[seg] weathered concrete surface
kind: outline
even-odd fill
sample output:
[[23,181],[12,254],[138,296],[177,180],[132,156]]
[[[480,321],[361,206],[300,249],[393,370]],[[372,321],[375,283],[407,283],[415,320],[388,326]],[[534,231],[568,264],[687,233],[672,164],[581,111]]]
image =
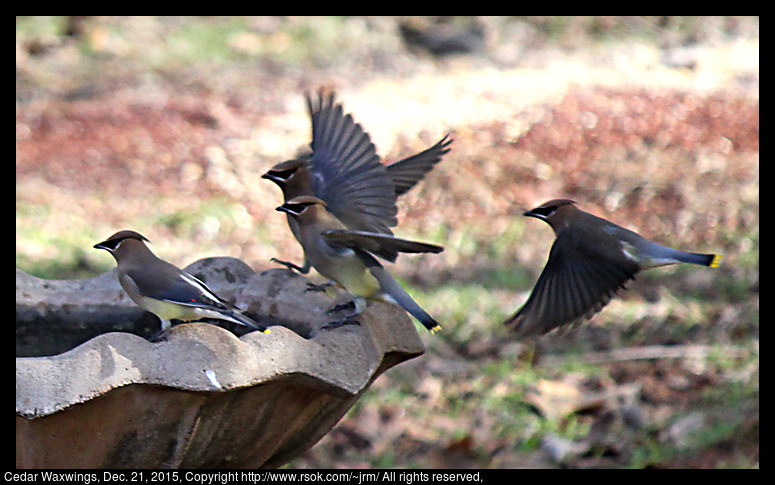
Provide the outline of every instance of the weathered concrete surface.
[[[64,347],[69,338],[76,342],[72,349],[59,354],[16,358],[16,467],[237,467],[280,466],[306,450],[328,432],[379,374],[399,362],[420,355],[424,349],[414,326],[401,309],[387,304],[373,304],[359,319],[361,326],[349,325],[331,330],[321,328],[334,317],[325,313],[334,304],[348,300],[344,293],[334,300],[321,293],[306,291],[306,278],[278,268],[254,275],[244,264],[229,258],[209,258],[187,268],[225,298],[233,301],[255,319],[270,325],[271,333],[250,332],[240,337],[222,327],[200,322],[173,326],[164,341],[153,343],[140,336],[158,331],[158,320],[140,311],[125,297],[119,298],[113,272],[78,282],[52,282],[17,273],[17,352],[20,312],[28,318],[20,323],[26,332],[25,354],[33,352],[37,340],[41,349],[52,336],[44,319],[38,328],[31,317],[37,305],[42,319],[66,305],[69,317],[87,315],[94,325],[76,324],[68,334],[68,318],[60,318],[56,347]],[[101,331],[109,322],[100,321],[102,315],[118,315],[128,331],[103,333],[79,345],[85,333]]]

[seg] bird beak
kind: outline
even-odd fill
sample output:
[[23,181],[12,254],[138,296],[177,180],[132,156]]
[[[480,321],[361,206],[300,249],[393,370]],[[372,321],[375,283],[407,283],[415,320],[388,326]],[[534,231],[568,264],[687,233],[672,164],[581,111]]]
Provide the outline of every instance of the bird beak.
[[294,211],[293,211],[284,204],[275,208],[276,211],[284,212],[294,215],[297,213]]
[[282,177],[279,177],[270,172],[268,172],[261,176],[262,179],[272,180],[271,181],[277,184],[277,186],[281,188],[281,189],[285,187],[285,186],[288,182],[288,180]]
[[534,212],[531,210],[529,210],[525,212],[524,211],[523,216],[530,217],[538,217],[538,215]]
[[103,249],[108,250],[108,249],[104,244],[104,242],[103,242],[96,244],[92,247],[98,249]]
[[271,171],[262,175],[261,178],[269,180],[281,186],[285,184],[286,183],[286,179],[277,176],[271,173]]

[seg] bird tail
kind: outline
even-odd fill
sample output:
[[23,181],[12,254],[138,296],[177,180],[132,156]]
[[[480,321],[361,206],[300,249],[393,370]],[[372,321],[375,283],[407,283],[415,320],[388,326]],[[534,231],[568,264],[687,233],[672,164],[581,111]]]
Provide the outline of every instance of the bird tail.
[[693,253],[679,250],[657,244],[652,242],[648,249],[647,253],[650,258],[649,263],[644,264],[644,269],[659,266],[680,263],[686,263],[700,265],[715,268],[719,266],[721,256],[716,254],[709,254]]
[[412,298],[388,272],[375,260],[376,265],[369,265],[369,270],[379,283],[381,292],[386,295],[388,300],[402,307],[428,329],[431,333],[435,333],[442,329],[440,324],[417,304]]
[[255,321],[249,317],[236,310],[222,310],[221,313],[225,318],[235,323],[241,324],[265,333],[271,333],[265,326],[259,324]]
[[675,257],[676,260],[682,262],[706,266],[714,268],[718,267],[722,256],[715,254],[706,254],[694,253],[678,251],[678,253]]
[[692,257],[696,257],[698,261],[696,264],[699,264],[711,267],[712,268],[717,268],[719,265],[721,260],[721,256],[716,254],[702,254],[690,253]]

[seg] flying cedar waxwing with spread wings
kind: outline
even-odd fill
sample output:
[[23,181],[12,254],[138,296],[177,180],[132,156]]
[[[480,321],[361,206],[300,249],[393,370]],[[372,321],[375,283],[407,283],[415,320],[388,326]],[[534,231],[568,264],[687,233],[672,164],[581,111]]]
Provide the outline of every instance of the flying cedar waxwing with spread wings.
[[448,151],[452,141],[446,136],[433,147],[406,159],[387,166],[381,163],[369,136],[350,114],[345,114],[341,105],[334,103],[334,94],[324,95],[322,90],[315,101],[308,94],[307,102],[312,124],[311,154],[276,165],[262,176],[274,182],[282,189],[285,203],[277,209],[286,213],[291,230],[305,251],[305,264],[301,267],[291,263],[277,261],[306,274],[311,266],[354,296],[354,311],[333,324],[347,323],[366,308],[366,300],[379,300],[399,304],[434,333],[440,325],[423,310],[387,272],[374,256],[393,263],[401,252],[441,252],[443,247],[394,237],[390,228],[397,224],[396,198],[412,188]]
[[[345,115],[341,104],[336,104],[333,92],[325,96],[321,90],[316,101],[306,95],[308,109],[312,124],[312,152],[302,157],[289,160],[276,165],[261,177],[275,182],[282,190],[285,202],[301,195],[311,195],[325,201],[327,210],[340,220],[348,229],[392,234],[390,227],[397,225],[395,199],[412,188],[450,151],[449,147],[453,141],[448,134],[433,146],[419,153],[389,165],[382,165],[369,136],[349,113]],[[310,264],[307,257],[303,266],[275,259],[274,261],[305,274],[309,272]],[[297,221],[289,214],[288,223],[296,239],[300,241]],[[389,182],[383,178],[385,170],[393,186],[392,192],[388,188]]]
[[689,253],[657,244],[627,229],[578,209],[573,201],[565,199],[555,199],[524,213],[525,216],[538,218],[548,223],[556,233],[556,239],[551,249],[548,260],[527,302],[505,323],[521,336],[539,335],[568,324],[579,322],[592,316],[603,308],[620,288],[640,271],[660,266],[683,263],[717,267],[721,259],[720,255]]

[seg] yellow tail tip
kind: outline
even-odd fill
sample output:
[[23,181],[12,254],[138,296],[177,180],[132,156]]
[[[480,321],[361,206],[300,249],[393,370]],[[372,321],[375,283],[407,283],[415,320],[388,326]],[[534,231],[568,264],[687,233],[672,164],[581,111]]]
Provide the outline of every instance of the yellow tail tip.
[[429,330],[431,334],[435,334],[442,330],[442,328],[440,325],[436,325],[436,326],[429,329]]
[[264,329],[262,332],[265,334],[269,334],[272,332],[268,329]]
[[721,256],[719,255],[714,255],[713,259],[709,267],[713,268],[717,268],[719,265],[721,260]]

